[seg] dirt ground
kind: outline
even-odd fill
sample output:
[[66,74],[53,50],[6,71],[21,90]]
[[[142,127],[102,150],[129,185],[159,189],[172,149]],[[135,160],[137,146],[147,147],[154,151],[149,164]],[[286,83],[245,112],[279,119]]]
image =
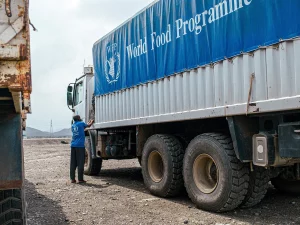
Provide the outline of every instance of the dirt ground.
[[127,224],[151,224],[155,225],[168,224],[211,224],[215,225],[236,224],[300,224],[300,197],[295,197],[282,194],[277,191],[270,185],[268,193],[262,203],[251,209],[238,209],[229,213],[218,214],[197,210],[185,192],[178,198],[162,199],[151,195],[144,187],[141,169],[137,160],[115,161],[105,161],[99,177],[84,177],[89,182],[85,185],[69,184],[69,145],[61,144],[61,140],[25,140],[24,148],[25,156],[26,186],[26,193],[28,225],[42,225],[81,224],[85,225],[94,224],[112,225]]

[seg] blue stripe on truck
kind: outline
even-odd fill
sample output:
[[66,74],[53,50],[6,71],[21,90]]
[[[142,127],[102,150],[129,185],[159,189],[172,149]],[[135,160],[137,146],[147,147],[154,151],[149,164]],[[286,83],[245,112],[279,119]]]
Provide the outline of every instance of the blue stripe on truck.
[[95,72],[95,95],[102,95],[158,79],[231,57],[246,52],[255,50],[262,46],[278,43],[282,39],[287,39],[299,36],[300,32],[300,0],[161,0],[150,6],[106,36],[94,44],[93,53]]

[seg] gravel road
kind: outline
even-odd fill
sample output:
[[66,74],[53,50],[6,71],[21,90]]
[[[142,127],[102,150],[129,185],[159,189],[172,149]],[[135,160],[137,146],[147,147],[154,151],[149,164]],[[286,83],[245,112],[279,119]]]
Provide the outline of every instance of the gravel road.
[[270,185],[268,193],[262,203],[251,209],[239,209],[229,213],[218,214],[206,212],[196,209],[185,193],[176,198],[162,199],[151,195],[144,187],[141,169],[137,160],[113,161],[104,161],[100,176],[94,177],[84,177],[89,182],[85,185],[69,184],[69,162],[70,150],[69,145],[61,144],[61,140],[45,140],[24,140],[26,183],[26,193],[28,225],[50,225],[71,224],[86,225],[95,224],[108,225],[131,224],[135,225],[144,224],[162,225],[167,224],[210,224],[214,225],[231,224],[300,224],[300,197],[295,197],[282,194],[277,191]]

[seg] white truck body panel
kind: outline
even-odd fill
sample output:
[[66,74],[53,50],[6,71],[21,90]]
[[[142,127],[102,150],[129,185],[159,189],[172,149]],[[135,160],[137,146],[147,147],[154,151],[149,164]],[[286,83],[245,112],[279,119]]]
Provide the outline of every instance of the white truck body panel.
[[109,94],[96,97],[96,120],[95,127],[102,129],[108,128],[165,122],[210,118],[263,113],[299,109],[300,105],[300,65],[297,61],[300,57],[300,40],[298,39],[284,41],[277,45],[262,48],[249,54],[243,54],[231,59],[227,59],[214,64],[171,76],[163,79],[116,92]]

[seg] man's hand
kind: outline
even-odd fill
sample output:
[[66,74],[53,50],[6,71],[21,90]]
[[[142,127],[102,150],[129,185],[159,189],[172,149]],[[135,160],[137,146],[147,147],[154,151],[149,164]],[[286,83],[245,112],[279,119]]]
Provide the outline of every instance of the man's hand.
[[87,124],[89,128],[94,122],[94,120],[89,120],[89,121]]

